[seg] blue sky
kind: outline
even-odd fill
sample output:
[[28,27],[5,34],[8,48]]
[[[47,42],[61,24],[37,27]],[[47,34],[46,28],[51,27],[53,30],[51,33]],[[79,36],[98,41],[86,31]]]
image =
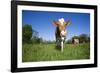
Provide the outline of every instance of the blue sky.
[[78,13],[72,12],[74,13],[68,12],[52,12],[48,11],[50,12],[46,11],[35,11],[23,10],[22,13],[22,24],[25,25],[23,24],[28,24],[32,25],[32,28],[38,32],[39,32],[39,37],[43,38],[45,40],[55,40],[55,28],[56,28],[52,23],[51,21],[53,20],[57,20],[61,18],[63,18],[67,21],[69,19],[70,19],[72,23],[70,23],[72,24],[66,27],[66,28],[68,32],[67,36],[67,40],[74,36],[76,36],[82,34],[90,34],[90,14],[88,13]]

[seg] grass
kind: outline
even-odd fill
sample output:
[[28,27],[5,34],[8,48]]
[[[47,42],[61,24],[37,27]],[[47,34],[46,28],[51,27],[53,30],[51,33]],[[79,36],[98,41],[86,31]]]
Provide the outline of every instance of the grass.
[[89,43],[84,43],[86,44],[64,44],[64,50],[62,53],[59,49],[55,48],[55,44],[23,44],[22,53],[22,61],[25,62],[30,62],[43,61],[47,61],[62,60],[70,60],[85,59],[89,59],[90,57],[90,47]]

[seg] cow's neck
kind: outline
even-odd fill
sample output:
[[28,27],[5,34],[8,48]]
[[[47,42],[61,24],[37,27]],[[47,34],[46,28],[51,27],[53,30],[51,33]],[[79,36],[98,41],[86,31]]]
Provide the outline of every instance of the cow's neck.
[[59,38],[61,38],[60,33],[59,27],[56,27],[56,36]]

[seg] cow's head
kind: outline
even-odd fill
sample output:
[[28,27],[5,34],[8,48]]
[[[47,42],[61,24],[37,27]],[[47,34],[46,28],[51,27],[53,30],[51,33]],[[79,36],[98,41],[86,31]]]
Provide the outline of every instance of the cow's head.
[[61,36],[63,41],[64,38],[63,37],[67,36],[66,35],[66,29],[65,31],[66,27],[67,26],[72,22],[70,20],[66,21],[65,22],[64,18],[60,18],[62,19],[58,19],[58,21],[55,21],[54,19],[53,24],[57,27],[58,27],[60,31],[60,36]]

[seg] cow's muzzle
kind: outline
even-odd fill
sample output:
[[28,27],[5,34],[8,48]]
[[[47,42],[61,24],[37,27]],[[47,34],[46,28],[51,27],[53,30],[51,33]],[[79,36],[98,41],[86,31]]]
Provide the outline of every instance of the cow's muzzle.
[[64,37],[66,36],[66,31],[61,31],[61,36]]

